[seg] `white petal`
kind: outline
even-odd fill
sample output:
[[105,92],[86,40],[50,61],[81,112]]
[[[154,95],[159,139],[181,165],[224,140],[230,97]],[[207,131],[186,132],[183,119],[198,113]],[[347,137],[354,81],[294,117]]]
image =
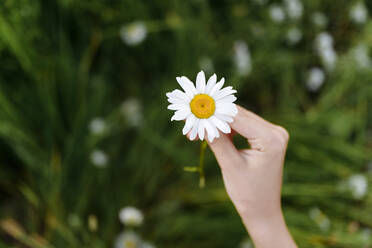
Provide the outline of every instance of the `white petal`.
[[217,100],[216,103],[217,104],[226,104],[235,102],[238,99],[233,95],[229,95],[227,96],[226,96]]
[[229,133],[231,132],[231,129],[229,125],[225,122],[220,120],[214,116],[213,116],[209,118],[212,123],[220,130],[224,133],[228,134]]
[[208,140],[211,142],[215,139],[213,138],[219,137],[219,135],[218,131],[211,122],[211,121],[207,119],[204,125],[205,125],[205,127],[207,131],[208,136]]
[[215,137],[218,138],[220,137],[219,131],[218,130],[214,124],[210,122],[210,124],[211,124],[213,129],[215,133]]
[[226,96],[233,94],[237,92],[236,90],[232,90],[234,89],[230,86],[228,87],[221,89],[223,90],[217,91],[212,95],[211,96],[216,100],[218,100]]
[[171,121],[175,120],[178,121],[186,119],[191,112],[189,108],[184,108],[186,109],[177,110],[174,114],[171,119]]
[[169,99],[170,98],[172,97],[172,92],[167,92],[166,95]]
[[[213,127],[215,130],[216,134],[216,138],[219,138],[220,136],[220,134],[216,127],[213,126]],[[212,139],[212,141],[213,141],[213,140]]]
[[186,104],[188,103],[183,100],[176,98],[168,98],[168,102],[176,104]]
[[232,104],[225,104],[220,106],[216,106],[216,113],[221,114],[222,114],[234,117],[237,113],[238,112],[237,108],[235,104],[231,103]]
[[222,88],[225,81],[224,77],[223,79],[222,77],[221,80],[216,84],[215,85],[212,89],[209,94],[211,96],[214,94]]
[[198,128],[200,119],[196,119],[196,120],[191,131],[190,136],[189,135],[190,140],[194,140],[196,137],[198,132]]
[[187,109],[188,107],[189,106],[183,103],[181,104],[172,104],[168,105],[168,106],[167,108],[171,110],[176,110]]
[[166,94],[168,98],[176,98],[184,101],[188,103],[191,99],[192,98],[190,98],[183,92],[177,89],[171,92],[167,93]]
[[233,118],[232,118],[229,116],[221,114],[215,113],[214,116],[219,119],[229,123],[233,122]]
[[205,124],[203,124],[207,121],[205,119],[201,119],[199,123],[198,131],[198,135],[200,140],[204,140],[204,132]]
[[188,97],[191,99],[193,98],[196,93],[197,95],[197,93],[196,89],[194,85],[187,77],[183,76],[181,77],[177,77],[176,79],[177,81],[183,89]]
[[213,74],[208,80],[205,91],[206,94],[209,94],[213,87],[215,86],[217,78],[216,74]]
[[197,74],[196,81],[196,88],[199,94],[200,93],[204,93],[205,91],[206,80],[205,79],[205,75],[203,71],[201,71]]
[[196,120],[196,117],[192,114],[191,114],[187,117],[185,125],[182,131],[183,133],[183,135],[185,135],[190,131],[194,124]]

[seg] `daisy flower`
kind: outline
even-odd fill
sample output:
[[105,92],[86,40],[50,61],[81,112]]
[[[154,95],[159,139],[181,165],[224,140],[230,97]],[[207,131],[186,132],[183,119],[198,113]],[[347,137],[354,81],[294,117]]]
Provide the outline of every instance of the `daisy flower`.
[[301,1],[297,0],[285,0],[285,5],[288,15],[291,19],[296,19],[294,20],[301,18],[303,14],[303,6]]
[[120,36],[124,43],[125,43],[130,46],[134,46],[139,44],[144,41],[147,35],[147,29],[146,25],[142,22],[141,21],[137,21],[123,26],[120,29]]
[[367,194],[368,190],[368,183],[367,179],[364,175],[360,174],[354,174],[356,175],[352,175],[348,180],[348,185],[353,197],[356,199],[360,199],[364,197]]
[[222,78],[218,83],[216,74],[214,74],[206,81],[204,72],[200,71],[197,75],[196,80],[196,86],[185,76],[175,78],[185,92],[178,89],[166,94],[170,103],[168,109],[176,111],[170,121],[177,120],[177,121],[186,120],[183,130],[183,135],[190,134],[189,139],[194,140],[197,136],[201,141],[207,136],[209,141],[211,142],[220,136],[219,131],[226,133],[230,133],[231,129],[228,123],[232,123],[234,118],[238,111],[236,106],[234,103],[237,98],[233,94],[237,92],[231,86],[222,88],[226,79]]
[[281,7],[277,5],[274,5],[270,7],[269,11],[270,17],[274,22],[279,23],[283,22],[285,18],[285,13],[282,7]]
[[105,152],[104,152],[100,150],[95,150],[91,153],[90,157],[92,164],[99,168],[103,168],[107,166],[108,158]]
[[234,61],[237,68],[238,75],[245,76],[249,75],[252,70],[252,65],[250,52],[248,46],[245,41],[239,40],[234,42]]
[[361,24],[365,23],[368,19],[368,10],[364,4],[364,3],[360,1],[356,4],[350,9],[349,15],[353,22],[358,23],[356,24]]
[[319,90],[320,88],[324,83],[325,79],[325,75],[324,71],[320,68],[316,67],[310,69],[306,85],[309,91],[315,92]]
[[328,217],[317,207],[314,207],[309,210],[309,215],[312,220],[318,225],[320,229],[324,232],[328,231],[330,229],[331,223]]
[[138,127],[142,124],[143,116],[142,105],[138,98],[132,97],[127,99],[121,104],[121,108],[120,109],[121,113],[124,117],[126,119],[127,123],[133,127]]
[[89,124],[89,128],[92,134],[97,135],[102,135],[106,128],[106,124],[105,121],[101,118],[94,118]]
[[287,39],[289,44],[292,45],[297,44],[302,38],[302,33],[300,29],[296,28],[290,28],[287,32]]
[[337,60],[337,54],[334,48],[334,44],[333,38],[330,34],[326,32],[321,32],[323,33],[318,34],[315,41],[315,46],[318,53],[323,63],[327,70],[332,71],[334,68],[336,64]]
[[119,214],[119,218],[122,223],[129,226],[139,226],[142,224],[144,217],[141,211],[135,207],[127,206],[120,210]]
[[116,239],[114,247],[117,248],[140,248],[141,246],[141,238],[135,232],[131,231],[122,231],[124,232],[120,233]]
[[356,63],[359,68],[370,68],[372,64],[372,61],[369,55],[369,49],[367,45],[362,43],[361,43],[356,46],[357,47],[352,48],[351,52],[354,59]]

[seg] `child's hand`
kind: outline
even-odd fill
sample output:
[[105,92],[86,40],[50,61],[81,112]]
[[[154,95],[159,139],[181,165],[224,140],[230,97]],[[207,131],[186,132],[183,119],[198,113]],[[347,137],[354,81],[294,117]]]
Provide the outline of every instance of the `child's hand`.
[[243,108],[238,105],[238,113],[230,127],[247,139],[251,147],[251,149],[237,150],[231,140],[231,136],[221,133],[221,137],[209,144],[216,157],[221,169],[226,190],[242,219],[256,246],[260,248],[271,248],[278,247],[282,248],[291,247],[296,247],[286,227],[281,208],[281,191],[283,164],[289,136],[286,130],[267,121]]

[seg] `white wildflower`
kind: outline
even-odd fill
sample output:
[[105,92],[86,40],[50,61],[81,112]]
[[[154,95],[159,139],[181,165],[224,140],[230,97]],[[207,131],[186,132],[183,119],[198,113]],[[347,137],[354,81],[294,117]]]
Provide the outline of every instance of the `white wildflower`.
[[301,18],[303,13],[303,6],[301,1],[299,0],[285,0],[285,5],[289,18],[297,20],[295,19],[297,19]]
[[309,91],[315,92],[319,90],[319,89],[323,84],[325,80],[325,75],[324,71],[320,68],[316,67],[312,68],[311,68],[308,74],[308,78],[306,84],[307,87]]
[[147,35],[147,30],[146,26],[143,22],[137,21],[121,27],[120,32],[120,36],[124,43],[128,44],[126,45],[134,46],[143,42]]
[[189,79],[186,76],[176,77],[178,83],[184,91],[176,89],[170,92],[166,93],[169,102],[168,109],[175,111],[174,115],[171,117],[171,121],[175,120],[178,121],[185,120],[185,124],[182,131],[183,135],[189,134],[189,140],[195,140],[197,136],[201,140],[207,139],[211,142],[216,138],[220,138],[220,132],[227,134],[231,132],[231,128],[229,124],[232,122],[238,111],[237,107],[234,103],[237,99],[234,95],[237,91],[230,86],[222,88],[225,82],[225,78],[221,78],[217,83],[217,77],[214,73],[207,81],[203,71],[200,71],[195,78],[196,85]]
[[314,207],[309,210],[309,215],[312,220],[315,220],[321,213],[320,209],[316,207]]
[[95,165],[97,167],[102,168],[107,166],[108,158],[105,152],[104,152],[100,150],[94,150],[91,154],[90,158],[93,165]]
[[287,39],[289,44],[293,45],[299,42],[302,38],[302,33],[300,29],[293,27],[294,28],[290,28],[287,32]]
[[356,175],[352,175],[348,180],[348,185],[352,195],[355,199],[361,199],[366,195],[368,188],[368,184],[367,180],[365,176],[361,174],[354,174]]
[[325,218],[321,220],[318,224],[318,225],[322,231],[328,231],[330,228],[330,224],[331,224],[329,219],[330,218],[326,217]]
[[283,22],[285,18],[285,13],[282,7],[281,7],[277,5],[274,5],[270,7],[269,11],[270,17],[274,22],[279,23]]
[[329,70],[333,70],[337,61],[337,55],[334,49],[325,49],[327,50],[323,50],[321,54],[321,58],[325,67]]
[[121,108],[121,112],[126,119],[128,123],[132,126],[136,127],[140,126],[143,119],[142,107],[140,101],[136,98],[129,98],[122,103]]
[[101,118],[94,118],[89,124],[89,128],[91,133],[95,135],[100,135],[104,132],[106,128],[106,124],[104,120]]
[[349,15],[352,21],[358,24],[362,24],[366,22],[368,18],[368,11],[366,7],[362,1],[360,1],[354,5],[350,10]]
[[239,40],[234,43],[234,61],[239,75],[245,76],[249,75],[252,69],[251,58],[250,52],[246,42]]
[[310,218],[318,225],[320,229],[324,232],[328,231],[330,228],[331,223],[329,219],[319,208],[315,207],[311,209],[310,208],[309,214]]
[[352,55],[355,61],[360,68],[369,68],[372,66],[372,62],[370,57],[369,54],[369,49],[367,45],[361,43],[352,49]]
[[313,13],[311,17],[312,21],[316,26],[321,27],[325,27],[328,23],[328,19],[325,14],[324,14],[320,12],[317,12]]
[[131,231],[125,231],[121,233],[120,233],[118,237],[116,239],[114,248],[141,248],[141,239],[135,232]]
[[329,70],[333,70],[337,61],[337,55],[334,49],[332,36],[328,33],[327,32],[323,32],[319,34],[318,34],[315,41],[316,49],[325,67]]
[[323,33],[318,34],[316,38],[316,43],[318,50],[325,50],[333,47],[333,38],[330,34],[326,32],[321,32]]
[[129,206],[120,210],[119,214],[119,218],[122,223],[128,226],[139,226],[142,224],[144,217],[141,211],[134,207]]

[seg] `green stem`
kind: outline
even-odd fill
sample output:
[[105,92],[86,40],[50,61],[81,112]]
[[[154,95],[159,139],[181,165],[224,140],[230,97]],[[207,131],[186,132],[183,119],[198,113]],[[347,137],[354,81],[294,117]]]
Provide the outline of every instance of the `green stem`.
[[200,151],[200,155],[199,172],[199,186],[200,188],[204,188],[205,184],[204,164],[204,159],[205,151],[207,146],[207,142],[204,140],[205,141],[201,141]]

